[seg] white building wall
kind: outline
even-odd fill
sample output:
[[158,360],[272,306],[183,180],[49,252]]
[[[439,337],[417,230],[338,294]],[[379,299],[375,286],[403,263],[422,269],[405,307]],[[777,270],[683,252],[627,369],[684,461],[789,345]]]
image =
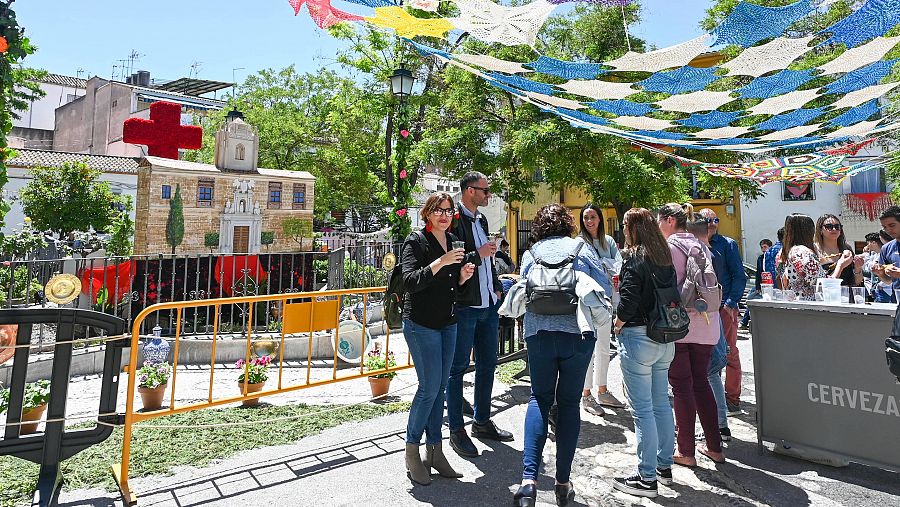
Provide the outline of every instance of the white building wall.
[[[2,229],[3,234],[9,234],[23,225],[25,216],[21,203],[18,199],[19,191],[26,186],[31,179],[28,175],[26,169],[18,167],[9,167],[8,172],[9,182],[3,186],[3,196],[10,203],[11,207],[5,218],[5,224]],[[134,207],[136,207],[137,199],[137,174],[103,173],[100,179],[109,182],[113,192],[131,196]],[[134,216],[134,208],[131,213],[132,220]]]
[[[86,93],[84,89],[69,87],[46,83],[39,83],[40,87],[46,94],[43,98],[31,102],[28,110],[18,112],[21,116],[19,120],[13,119],[13,127],[31,128],[47,130],[54,130],[55,124],[55,109],[72,101],[76,96],[82,96]],[[40,149],[51,149],[53,146],[47,146]]]
[[793,213],[803,213],[816,220],[819,216],[828,213],[840,216],[842,186],[830,183],[814,182],[815,199],[806,201],[782,201],[783,187],[781,182],[772,182],[763,187],[766,195],[754,201],[742,200],[742,227],[744,262],[754,267],[757,258],[760,253],[759,242],[766,238],[771,239],[773,243],[777,240],[777,232],[784,224],[785,217]]

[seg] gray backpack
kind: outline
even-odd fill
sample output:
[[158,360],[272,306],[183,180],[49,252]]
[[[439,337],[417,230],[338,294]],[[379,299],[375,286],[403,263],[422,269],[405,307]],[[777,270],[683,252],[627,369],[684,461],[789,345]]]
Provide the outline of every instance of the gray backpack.
[[687,250],[681,243],[675,243],[676,247],[686,255],[687,259],[684,284],[681,290],[681,298],[685,307],[694,309],[699,312],[718,311],[722,303],[722,288],[718,281],[712,263],[707,261],[702,248],[694,246]]
[[534,265],[527,275],[525,296],[526,310],[533,313],[543,315],[572,315],[577,311],[578,297],[576,292],[577,278],[573,263],[584,243],[579,242],[575,250],[562,261],[554,263],[546,262],[537,255],[533,248],[528,250],[534,259]]

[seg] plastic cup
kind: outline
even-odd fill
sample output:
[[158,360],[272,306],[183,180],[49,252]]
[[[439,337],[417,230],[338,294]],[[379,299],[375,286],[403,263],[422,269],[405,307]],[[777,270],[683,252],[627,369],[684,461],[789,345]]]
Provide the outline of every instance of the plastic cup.
[[453,241],[452,244],[452,249],[465,249],[465,242],[463,241]]
[[853,287],[852,292],[854,304],[861,305],[865,304],[866,300],[866,295],[864,287]]
[[762,296],[763,300],[770,301],[774,299],[774,285],[770,283],[761,283]]
[[845,286],[841,286],[840,289],[840,300],[841,304],[849,304],[850,298],[850,287]]

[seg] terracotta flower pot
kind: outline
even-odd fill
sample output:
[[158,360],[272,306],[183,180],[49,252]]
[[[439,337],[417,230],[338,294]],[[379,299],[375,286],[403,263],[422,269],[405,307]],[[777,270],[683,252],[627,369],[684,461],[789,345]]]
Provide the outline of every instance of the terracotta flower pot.
[[139,387],[139,392],[141,396],[143,408],[146,411],[150,411],[159,410],[162,406],[162,402],[165,395],[165,391],[167,387],[167,383],[154,388]]
[[0,363],[1,365],[14,356],[15,348],[18,326],[17,324],[11,324],[9,325],[0,325],[0,346],[4,347],[0,349]]
[[23,435],[35,433],[42,417],[47,407],[46,402],[22,414],[22,422],[31,421],[35,421],[35,422],[21,425],[20,435]]
[[391,378],[381,378],[369,377],[368,379],[373,399],[381,397],[385,395],[389,392],[389,388],[391,380]]
[[[258,392],[262,390],[266,382],[261,382],[259,383],[251,384],[247,384],[247,394]],[[250,399],[244,399],[242,402],[242,406],[247,407],[253,407],[258,406],[259,402],[259,398],[252,398]],[[243,382],[238,382],[238,388],[240,393],[243,394],[244,384]]]

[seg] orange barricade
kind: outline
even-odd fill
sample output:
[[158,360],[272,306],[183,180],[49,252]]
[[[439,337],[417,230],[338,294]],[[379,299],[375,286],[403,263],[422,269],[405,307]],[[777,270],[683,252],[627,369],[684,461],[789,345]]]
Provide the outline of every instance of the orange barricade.
[[[365,378],[373,374],[404,370],[412,367],[412,361],[408,354],[405,364],[366,372],[364,366],[368,302],[370,295],[385,292],[385,287],[223,298],[218,299],[160,303],[144,309],[133,321],[130,356],[127,368],[128,376],[122,455],[121,462],[111,468],[126,505],[136,505],[137,497],[128,484],[128,475],[132,434],[137,423],[164,416],[236,403],[265,396],[270,396],[333,383]],[[277,387],[248,393],[247,383],[242,384],[241,395],[214,398],[213,388],[216,371],[216,349],[219,338],[219,319],[222,308],[228,305],[247,305],[247,328],[241,333],[246,335],[246,344],[244,374],[247,379],[253,343],[253,313],[256,303],[269,301],[282,304],[279,354],[277,359],[278,373]],[[134,404],[138,381],[136,377],[141,325],[158,311],[175,311],[175,334],[172,347],[172,374],[170,380],[170,406],[156,411],[136,412]],[[177,406],[175,402],[180,345],[182,337],[182,317],[186,308],[213,307],[214,313],[208,391],[204,397],[198,396],[192,398],[207,400]],[[347,296],[362,297],[362,331],[360,335],[360,362],[358,372],[354,366],[352,373],[339,375],[338,358],[340,301]],[[288,385],[283,382],[286,334],[309,333],[309,347],[306,364],[306,382]],[[311,380],[313,332],[334,329],[334,353],[331,379]],[[390,351],[390,331],[388,330],[384,345],[385,365]],[[303,300],[296,303],[288,303],[292,300]]]

